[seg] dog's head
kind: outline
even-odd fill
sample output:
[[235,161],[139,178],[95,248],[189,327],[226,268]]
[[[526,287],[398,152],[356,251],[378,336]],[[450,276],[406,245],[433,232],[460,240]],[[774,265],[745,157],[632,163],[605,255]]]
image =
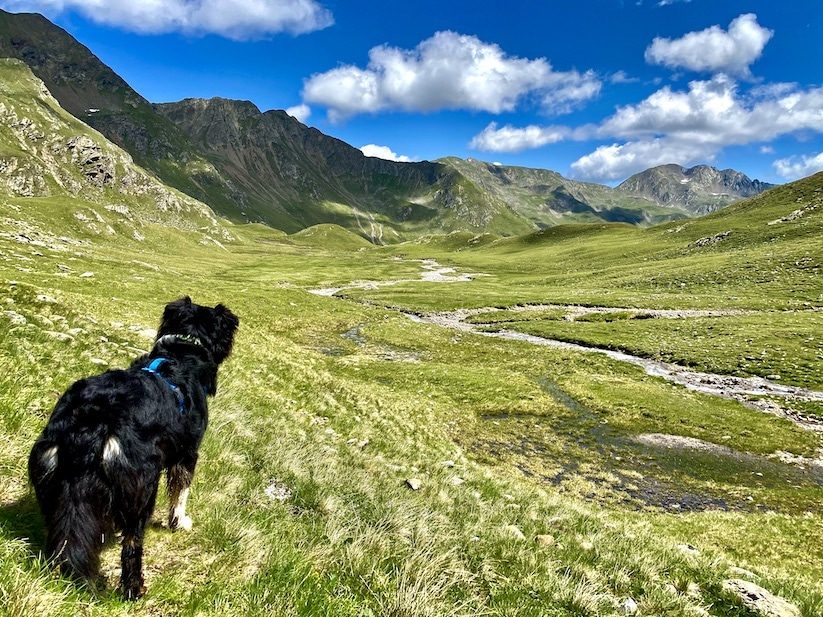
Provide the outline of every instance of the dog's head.
[[186,335],[195,337],[210,351],[215,362],[220,365],[231,353],[235,333],[239,325],[239,319],[228,308],[220,303],[213,308],[196,304],[195,305],[187,295],[166,305],[157,336],[158,340],[165,335]]

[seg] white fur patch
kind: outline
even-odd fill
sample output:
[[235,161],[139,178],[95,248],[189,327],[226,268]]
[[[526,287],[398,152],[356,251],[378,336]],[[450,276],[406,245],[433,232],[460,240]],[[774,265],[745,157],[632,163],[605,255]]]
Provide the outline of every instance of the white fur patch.
[[103,462],[111,462],[123,456],[120,442],[116,437],[112,436],[105,443],[103,451]]
[[186,530],[191,530],[193,524],[191,518],[186,515],[186,506],[189,493],[189,487],[181,490],[178,496],[176,504],[173,504],[172,514],[170,518],[177,521],[177,527]]
[[45,468],[44,474],[50,474],[56,469],[57,465],[57,458],[58,446],[52,446],[43,453],[41,457],[41,461]]

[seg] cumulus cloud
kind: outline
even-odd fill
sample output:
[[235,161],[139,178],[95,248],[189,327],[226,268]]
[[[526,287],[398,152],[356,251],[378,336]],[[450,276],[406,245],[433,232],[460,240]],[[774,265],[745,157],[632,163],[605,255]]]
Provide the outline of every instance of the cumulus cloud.
[[492,122],[480,133],[471,140],[469,147],[479,150],[498,152],[515,152],[527,149],[531,149],[558,142],[567,139],[571,132],[567,127],[557,126],[549,126],[543,127],[535,125],[531,125],[524,127],[514,127],[510,125],[499,127],[496,123]]
[[371,48],[367,68],[347,65],[311,76],[304,85],[303,96],[306,101],[326,106],[332,119],[339,119],[361,113],[373,113],[387,110],[430,111],[445,109],[468,109],[499,113],[513,110],[528,94],[540,98],[549,113],[562,113],[596,95],[600,89],[600,82],[593,72],[555,71],[545,58],[527,59],[508,55],[496,44],[483,42],[479,38],[442,30],[410,50],[383,45]]
[[178,32],[190,35],[213,34],[236,40],[256,39],[280,32],[300,34],[324,28],[334,23],[332,14],[315,0],[149,0],[145,1],[127,0],[12,0],[3,2],[3,6],[12,10],[39,11],[49,14],[72,10],[95,22],[143,34],[154,34]]
[[773,165],[778,174],[784,178],[792,180],[808,176],[818,172],[823,171],[823,152],[816,155],[812,155],[794,156],[774,161]]
[[725,76],[717,76],[710,80],[691,82],[687,91],[674,91],[668,87],[662,88],[640,103],[619,108],[615,114],[601,123],[597,130],[600,136],[628,139],[627,143],[601,147],[572,164],[572,168],[578,175],[591,179],[615,179],[657,164],[672,162],[684,164],[713,158],[723,147],[770,141],[780,136],[805,132],[823,133],[823,88],[800,89],[781,83],[779,88],[759,89],[747,95],[740,94],[736,83]]
[[640,103],[622,107],[601,125],[600,132],[605,135],[629,137],[667,135],[699,143],[709,143],[718,146],[737,145],[770,140],[778,136],[803,131],[823,132],[823,88],[802,89],[786,84],[768,94],[761,89],[750,95],[741,94],[736,83],[726,76],[716,76],[709,80],[689,82],[688,91],[675,91],[668,87],[662,88]]
[[686,165],[711,160],[715,152],[713,148],[705,145],[664,138],[646,140],[600,146],[593,152],[580,158],[571,165],[575,175],[589,180],[606,181],[620,180],[650,167],[671,163]]
[[[738,84],[729,77],[718,75],[711,79],[691,81],[686,90],[674,90],[668,86],[660,89],[639,103],[621,107],[598,125],[573,128],[561,126],[531,126],[522,127],[489,125],[471,141],[471,147],[484,150],[506,152],[538,147],[564,140],[610,139],[615,142],[601,147],[572,164],[573,171],[580,177],[595,180],[613,180],[655,165],[673,162],[684,164],[712,159],[724,147],[768,142],[785,135],[812,133],[823,133],[823,88],[802,89],[792,84],[775,84],[741,93]],[[803,160],[794,160],[783,166],[800,165]]]
[[285,110],[287,114],[293,117],[299,121],[305,124],[310,116],[311,114],[311,109],[308,105],[304,104],[300,104],[288,108]]
[[371,144],[367,144],[360,148],[364,155],[370,157],[374,157],[397,162],[411,162],[411,158],[404,155],[399,155],[386,146]]
[[773,31],[758,25],[756,14],[743,14],[733,20],[726,31],[715,25],[701,31],[691,32],[679,38],[673,39],[656,37],[646,50],[645,57],[647,62],[666,66],[670,68],[683,68],[694,71],[722,72],[734,75],[750,76],[749,66],[760,57],[765,46],[773,35]]

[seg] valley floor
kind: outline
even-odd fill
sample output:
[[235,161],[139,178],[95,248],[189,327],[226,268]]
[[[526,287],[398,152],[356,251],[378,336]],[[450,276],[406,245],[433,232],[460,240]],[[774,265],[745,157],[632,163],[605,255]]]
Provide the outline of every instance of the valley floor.
[[[344,615],[748,615],[725,581],[746,578],[795,604],[805,617],[823,614],[823,468],[820,464],[823,373],[819,272],[787,264],[822,256],[820,236],[809,234],[765,262],[748,253],[697,252],[683,248],[706,232],[698,228],[678,232],[609,227],[596,239],[574,236],[495,241],[452,235],[384,248],[338,249],[332,235],[317,243],[253,226],[232,228],[234,241],[205,244],[198,234],[147,228],[144,241],[98,237],[77,218],[53,233],[31,199],[25,219],[40,232],[20,233],[21,206],[0,205],[0,568],[0,612],[10,615],[209,614]],[[44,532],[25,476],[25,457],[60,393],[77,378],[126,363],[149,347],[163,304],[186,293],[201,303],[225,302],[243,321],[235,353],[223,370],[190,502],[194,531],[172,533],[164,527],[161,501],[146,542],[147,597],[136,604],[123,603],[113,591],[119,571],[114,545],[103,553],[109,589],[93,592],[60,579],[40,558]],[[678,374],[714,374],[719,382],[700,389],[657,370],[663,365]],[[631,357],[585,351],[574,345],[616,350]],[[533,344],[547,338],[576,344]]]

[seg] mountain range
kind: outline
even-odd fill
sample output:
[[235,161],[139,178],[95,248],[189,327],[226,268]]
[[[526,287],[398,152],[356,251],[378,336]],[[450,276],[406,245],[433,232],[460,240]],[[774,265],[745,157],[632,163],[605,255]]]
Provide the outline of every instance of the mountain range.
[[335,223],[380,244],[427,234],[461,230],[511,235],[571,222],[622,222],[643,225],[700,215],[771,187],[741,173],[701,166],[686,170],[675,164],[657,167],[633,176],[616,188],[568,179],[553,171],[503,165],[453,157],[421,162],[396,162],[365,156],[359,149],[305,125],[281,110],[261,112],[252,102],[218,98],[151,104],[72,36],[39,14],[13,14],[0,10],[0,56],[23,60],[64,109],[130,154],[136,164],[155,174],[160,181],[203,203],[225,217],[238,222],[260,222],[290,233],[321,223]]

